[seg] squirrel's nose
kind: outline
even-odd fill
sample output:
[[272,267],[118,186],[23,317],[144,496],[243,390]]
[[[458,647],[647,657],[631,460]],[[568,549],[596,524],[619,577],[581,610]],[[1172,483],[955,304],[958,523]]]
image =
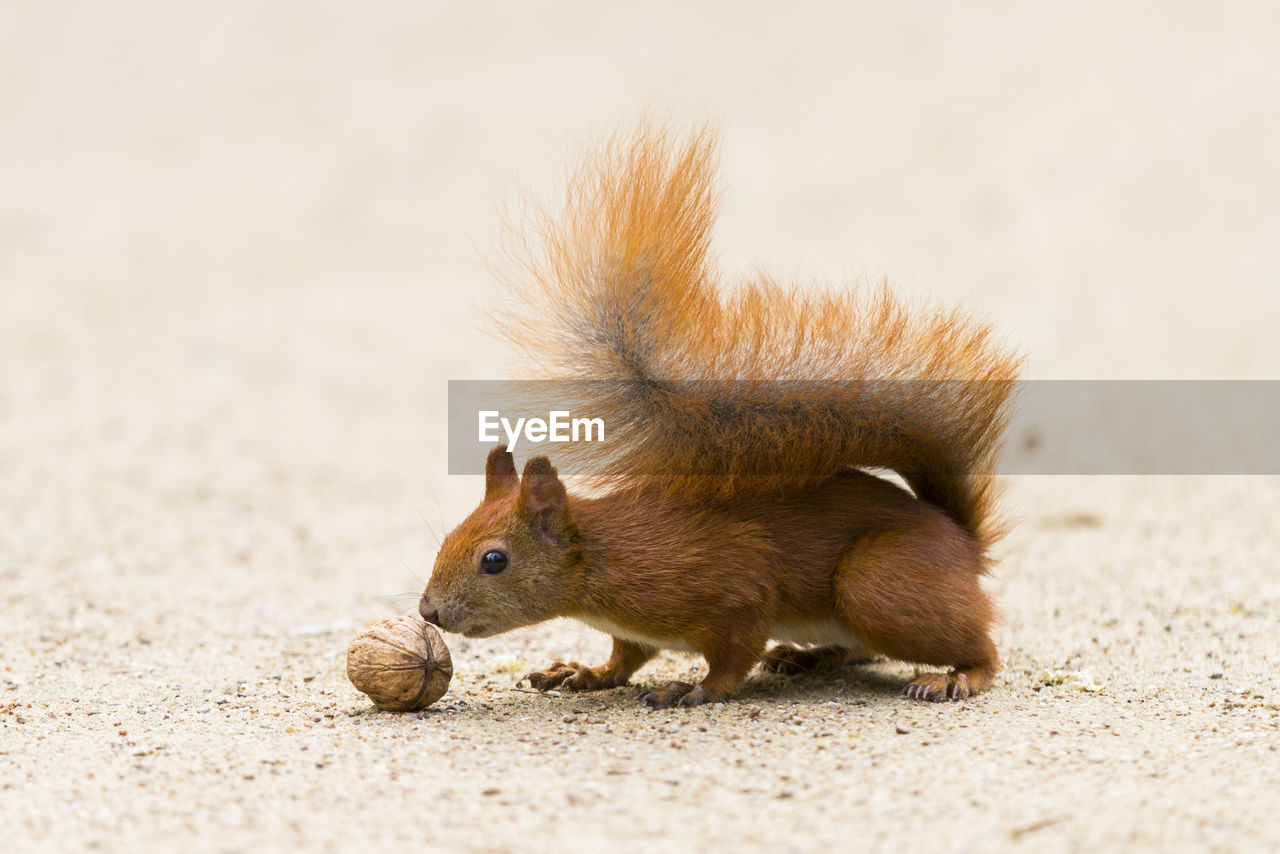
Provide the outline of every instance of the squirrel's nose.
[[438,611],[427,597],[424,595],[420,601],[419,611],[423,619],[427,622],[434,625],[439,625],[439,616]]

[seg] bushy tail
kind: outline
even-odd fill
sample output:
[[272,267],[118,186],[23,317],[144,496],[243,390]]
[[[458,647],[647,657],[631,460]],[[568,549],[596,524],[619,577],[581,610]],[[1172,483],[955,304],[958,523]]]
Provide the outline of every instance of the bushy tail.
[[541,376],[574,380],[574,410],[605,419],[608,441],[601,445],[577,444],[568,452],[589,456],[590,471],[609,476],[661,475],[670,490],[694,496],[721,497],[792,488],[855,466],[894,469],[920,497],[941,507],[986,545],[994,539],[992,472],[1020,360],[1000,347],[988,326],[953,310],[910,311],[883,286],[816,294],[785,288],[767,278],[732,289],[723,297],[707,252],[716,210],[716,136],[707,128],[682,138],[665,128],[648,125],[612,139],[573,174],[562,211],[536,213],[531,227],[513,232],[511,286],[520,300],[499,328],[541,368]]

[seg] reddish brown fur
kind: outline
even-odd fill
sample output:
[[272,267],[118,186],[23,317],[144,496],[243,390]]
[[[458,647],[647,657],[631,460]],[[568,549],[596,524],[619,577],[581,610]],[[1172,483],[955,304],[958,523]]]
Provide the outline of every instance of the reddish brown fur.
[[[690,647],[706,657],[710,671],[702,684],[655,697],[657,701],[703,702],[730,693],[760,660],[774,627],[839,622],[867,650],[922,663],[954,665],[974,692],[986,686],[999,664],[986,631],[993,612],[978,583],[985,566],[979,543],[944,513],[887,481],[853,470],[788,496],[743,496],[719,500],[673,498],[644,485],[595,498],[574,498],[552,487],[553,501],[534,510],[532,496],[559,481],[544,457],[531,459],[518,486],[509,454],[500,448],[491,454],[486,498],[471,517],[447,537],[423,600],[423,614],[446,629],[483,636],[556,617],[606,620],[620,631],[609,663],[593,669],[559,662],[531,678],[534,685],[588,690],[621,685],[658,650],[652,645],[626,639],[633,634]],[[510,567],[500,575],[488,577],[477,572],[479,554],[498,547],[510,556]],[[929,698],[941,699],[959,692],[957,679],[942,675]]]
[[[604,418],[614,433],[607,450],[584,443],[569,453],[594,454],[591,468],[611,478],[612,492],[595,498],[569,496],[546,457],[531,459],[521,479],[504,448],[490,454],[484,502],[444,543],[422,603],[422,614],[447,629],[479,637],[560,616],[579,618],[615,634],[610,662],[594,669],[563,661],[530,676],[533,685],[587,690],[621,685],[663,645],[685,646],[706,656],[710,672],[698,687],[675,682],[645,696],[655,705],[703,703],[731,692],[761,659],[770,636],[789,634],[859,652],[952,667],[952,673],[921,676],[906,691],[922,699],[960,698],[987,687],[999,664],[988,633],[993,610],[979,584],[996,534],[990,478],[1018,360],[999,348],[989,328],[955,311],[909,311],[884,288],[806,295],[769,281],[745,285],[723,300],[707,255],[714,214],[714,138],[705,130],[682,143],[663,129],[644,127],[590,159],[571,182],[564,211],[535,222],[540,248],[516,243],[516,291],[527,303],[501,327],[549,377],[611,381],[585,384],[571,409]],[[916,494],[858,470],[856,466],[894,468]],[[510,558],[501,574],[481,574],[480,558],[496,548]]]
[[[722,298],[722,283],[708,256],[715,215],[715,135],[706,128],[683,140],[665,128],[645,124],[589,155],[571,179],[562,211],[536,211],[524,228],[512,228],[507,279],[516,302],[493,328],[527,353],[527,369],[551,378],[585,380],[568,408],[605,419],[613,437],[606,447],[588,443],[565,446],[560,453],[586,471],[622,479],[661,474],[665,494],[725,498],[746,492],[779,494],[821,481],[852,465],[890,468],[903,475],[917,495],[943,508],[988,547],[998,535],[991,474],[1020,360],[1000,347],[990,327],[957,310],[909,309],[886,288],[849,287],[823,293],[794,289],[766,278],[740,283]],[[716,388],[689,384],[701,379],[723,383]]]

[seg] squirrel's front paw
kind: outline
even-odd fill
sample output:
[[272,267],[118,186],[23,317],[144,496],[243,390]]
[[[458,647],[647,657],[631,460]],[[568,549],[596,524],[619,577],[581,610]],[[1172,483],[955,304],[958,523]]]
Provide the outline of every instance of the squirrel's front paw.
[[530,673],[525,678],[534,689],[545,691],[558,688],[569,691],[588,691],[616,687],[616,683],[602,677],[595,668],[587,667],[575,662],[563,662],[557,661],[547,669]]
[[690,707],[706,703],[712,699],[702,685],[695,686],[688,683],[672,681],[657,689],[646,692],[641,695],[640,700],[655,709],[668,708],[677,705],[685,707]]
[[554,689],[561,686],[584,669],[579,663],[556,661],[549,667],[543,670],[531,672],[524,677],[534,689],[544,691]]

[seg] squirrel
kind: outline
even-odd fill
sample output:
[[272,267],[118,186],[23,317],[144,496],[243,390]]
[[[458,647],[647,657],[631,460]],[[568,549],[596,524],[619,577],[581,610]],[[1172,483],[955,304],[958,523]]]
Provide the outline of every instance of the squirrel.
[[[542,376],[575,380],[581,410],[604,415],[613,435],[607,451],[578,445],[608,488],[599,494],[570,494],[547,456],[531,457],[518,475],[512,454],[499,445],[488,454],[483,501],[443,542],[418,608],[424,619],[447,631],[480,638],[565,616],[612,635],[612,655],[599,667],[561,661],[525,677],[534,688],[585,691],[621,687],[661,649],[693,651],[705,657],[708,673],[697,685],[673,681],[640,694],[654,708],[715,702],[733,694],[756,666],[794,674],[824,663],[888,658],[950,669],[920,674],[902,689],[919,700],[962,700],[989,687],[1001,664],[989,632],[996,612],[979,582],[991,565],[990,548],[1003,533],[992,472],[1022,359],[999,343],[991,326],[957,310],[910,309],[882,284],[817,293],[785,287],[767,276],[727,290],[707,255],[716,208],[716,133],[707,126],[683,134],[648,122],[611,138],[572,173],[562,212],[535,211],[535,243],[516,233],[515,275],[508,276],[518,306],[490,328],[523,350]],[[866,469],[894,471],[905,487]]]

